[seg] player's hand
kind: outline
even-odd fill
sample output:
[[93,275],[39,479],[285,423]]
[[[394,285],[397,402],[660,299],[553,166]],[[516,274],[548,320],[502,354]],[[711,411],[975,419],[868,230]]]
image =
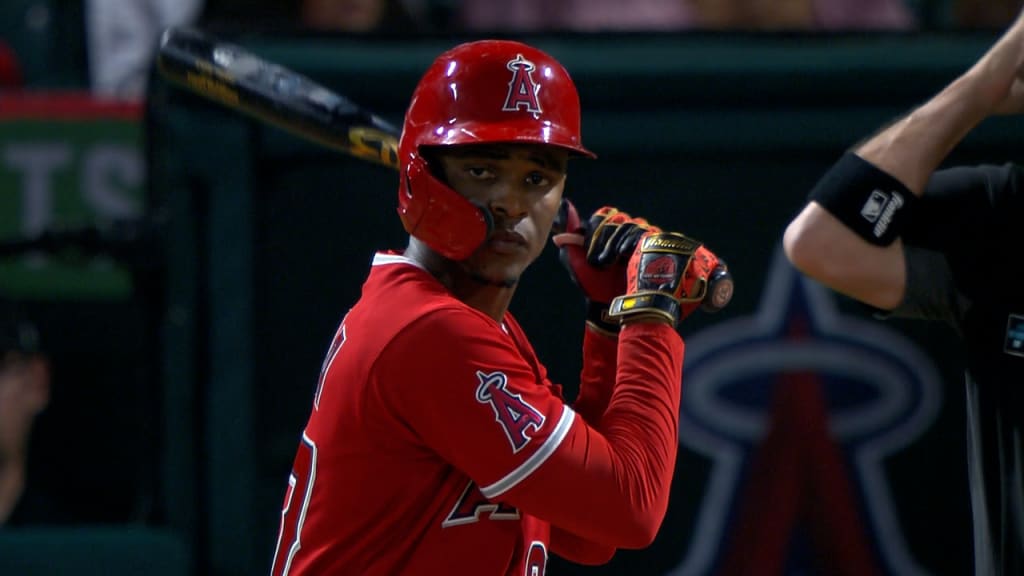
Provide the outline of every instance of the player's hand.
[[732,282],[726,265],[699,241],[679,233],[651,230],[644,234],[630,258],[627,277],[627,293],[613,300],[608,313],[610,318],[625,322],[637,319],[665,319],[675,325],[699,307],[722,309],[732,296]]
[[588,301],[607,305],[617,296],[624,294],[626,290],[626,266],[640,237],[649,230],[659,230],[645,219],[633,217],[627,213],[610,206],[601,207],[585,222],[581,221],[576,208],[569,200],[563,199],[553,228],[555,232],[553,241],[559,249],[560,259],[576,285],[580,287]]
[[596,210],[586,222],[581,220],[575,207],[567,198],[563,200],[553,228],[554,232],[553,241],[559,248],[560,260],[574,282],[584,294],[587,306],[587,325],[611,337],[619,331],[619,322],[608,320],[607,313],[610,302],[616,297],[626,292],[626,267],[639,238],[654,227],[644,219],[631,217],[628,213],[607,206]]

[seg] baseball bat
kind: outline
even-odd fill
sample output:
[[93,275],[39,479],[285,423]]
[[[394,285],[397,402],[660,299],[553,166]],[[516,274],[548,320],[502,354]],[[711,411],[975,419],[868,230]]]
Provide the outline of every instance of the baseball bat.
[[161,36],[157,54],[157,67],[162,76],[186,89],[302,137],[355,157],[397,169],[398,128],[345,97],[292,70],[266,60],[240,46],[218,39],[194,27],[169,27]]

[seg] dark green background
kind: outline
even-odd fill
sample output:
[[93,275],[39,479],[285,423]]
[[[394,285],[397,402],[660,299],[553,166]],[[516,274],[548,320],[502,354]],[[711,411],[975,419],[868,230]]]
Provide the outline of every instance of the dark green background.
[[[392,172],[323,150],[179,92],[158,89],[152,103],[153,204],[172,207],[172,232],[191,238],[193,251],[169,262],[171,272],[196,274],[196,282],[170,292],[196,311],[194,326],[174,326],[167,359],[180,358],[167,385],[186,388],[200,410],[174,420],[193,418],[191,455],[176,470],[192,469],[192,497],[205,505],[184,520],[202,528],[201,555],[224,574],[263,571],[277,528],[279,502],[326,344],[342,314],[356,298],[374,249],[403,246],[404,235],[394,214],[396,179]],[[691,334],[712,321],[753,313],[782,231],[821,172],[843,149],[941,87],[982,53],[991,37],[818,36],[713,36],[527,37],[562,61],[574,76],[583,102],[584,142],[601,157],[571,165],[568,193],[584,211],[610,202],[702,239],[730,261],[738,285],[734,302],[723,315],[693,317],[682,330]],[[892,462],[891,478],[911,551],[937,575],[964,573],[969,557],[965,480],[958,455],[962,427],[958,352],[946,329],[911,324],[900,328],[933,353],[948,383],[941,416],[920,443]],[[261,54],[295,68],[398,123],[419,73],[454,40],[384,42],[260,37],[239,39]],[[582,311],[575,291],[549,250],[526,276],[512,306],[556,380],[571,386],[578,370]],[[703,459],[682,449],[672,509],[660,539],[648,552],[622,552],[611,565],[590,573],[658,573],[679,561],[678,536],[688,531],[708,473]],[[1012,160],[1021,123],[1001,120],[984,125],[952,156],[951,162]],[[576,573],[576,569],[553,560],[552,573]]]
[[[159,484],[151,526],[170,529],[195,574],[240,575],[267,572],[286,480],[324,352],[339,318],[357,297],[374,250],[404,246],[404,235],[395,213],[396,174],[312,145],[154,80],[144,127],[150,213],[160,216],[159,287],[141,295],[158,317],[158,426]],[[520,37],[558,57],[575,77],[583,103],[584,143],[601,158],[572,164],[567,192],[584,212],[609,202],[701,239],[729,261],[738,287],[732,305],[718,316],[694,315],[682,328],[685,337],[717,322],[754,314],[784,226],[800,207],[817,177],[846,147],[931,94],[972,63],[994,39],[994,35],[686,35]],[[959,353],[953,335],[943,327],[891,323],[932,355],[946,382],[940,417],[919,441],[888,463],[889,478],[908,545],[915,557],[933,574],[966,574],[970,552],[961,435],[963,428]],[[235,39],[262,55],[299,70],[398,124],[417,78],[435,56],[461,38],[431,38],[415,40],[248,36]],[[526,276],[512,306],[550,372],[572,392],[578,370],[583,311],[577,294],[550,249]],[[623,552],[607,567],[582,570],[553,558],[549,574],[657,574],[677,564],[708,479],[708,461],[683,449],[680,454],[671,508],[658,540],[647,552]],[[1022,123],[1017,118],[986,121],[951,157],[950,162],[1017,160]]]

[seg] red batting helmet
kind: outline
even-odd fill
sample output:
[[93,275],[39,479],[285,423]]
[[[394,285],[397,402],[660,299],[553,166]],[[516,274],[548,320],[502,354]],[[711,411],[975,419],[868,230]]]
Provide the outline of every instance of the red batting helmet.
[[423,76],[415,90],[407,112],[399,147],[400,186],[398,211],[406,231],[447,258],[458,260],[468,257],[488,236],[490,224],[490,211],[472,203],[433,175],[422,155],[422,147],[486,143],[533,143],[557,146],[588,157],[595,156],[581,144],[579,98],[574,84],[567,72],[554,58],[540,50],[518,42],[499,40],[485,40],[461,44],[439,56]]

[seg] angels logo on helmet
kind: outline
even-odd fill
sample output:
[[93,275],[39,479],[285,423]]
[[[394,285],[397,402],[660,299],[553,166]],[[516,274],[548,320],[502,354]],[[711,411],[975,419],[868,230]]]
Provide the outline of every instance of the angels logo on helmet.
[[542,112],[538,97],[540,86],[534,81],[531,73],[536,69],[534,63],[527,60],[521,54],[517,54],[516,58],[508,62],[506,67],[513,72],[513,76],[509,83],[509,89],[502,110],[507,111],[516,111],[522,108],[528,112],[538,114]]

